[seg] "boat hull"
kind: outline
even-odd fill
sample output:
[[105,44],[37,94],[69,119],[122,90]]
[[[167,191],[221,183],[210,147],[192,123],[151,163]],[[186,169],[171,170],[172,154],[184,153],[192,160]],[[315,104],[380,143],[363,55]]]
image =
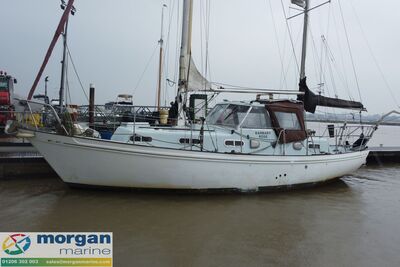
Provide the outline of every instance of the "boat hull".
[[267,156],[217,153],[189,151],[125,144],[109,141],[84,138],[63,136],[36,131],[30,141],[44,157],[65,183],[93,186],[104,186],[161,189],[233,189],[243,191],[255,191],[265,188],[293,186],[324,182],[354,172],[365,163],[369,151],[363,151],[334,155],[298,156]]

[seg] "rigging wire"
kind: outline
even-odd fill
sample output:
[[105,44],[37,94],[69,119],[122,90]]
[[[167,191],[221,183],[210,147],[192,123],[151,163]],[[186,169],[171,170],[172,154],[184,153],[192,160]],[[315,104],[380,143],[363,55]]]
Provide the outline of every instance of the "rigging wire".
[[321,89],[322,91],[322,86],[327,89],[329,95],[329,89],[330,87],[325,83],[327,83],[327,79],[325,74],[326,66],[328,65],[330,75],[333,89],[335,96],[338,97],[337,89],[336,86],[333,75],[334,75],[329,61],[329,57],[328,50],[325,44],[326,39],[329,35],[331,19],[331,11],[332,13],[331,3],[329,3],[328,6],[328,18],[327,25],[325,30],[326,34],[325,35],[321,35],[321,44],[320,73],[320,83]]
[[[324,46],[326,50],[326,61],[330,70],[332,77],[333,75],[333,69],[337,70],[337,73],[340,79],[345,83],[345,74],[344,74],[340,71],[341,69],[337,66],[336,65],[336,61],[334,57],[333,53],[326,39],[324,37],[323,42]],[[345,87],[349,96],[350,100],[354,100],[351,93],[349,89]],[[338,95],[337,88],[336,90],[337,86],[335,85],[334,84],[335,90],[335,94]],[[334,80],[331,81],[334,83]]]
[[[334,25],[335,32],[337,45],[338,46],[338,50],[340,57],[340,62],[337,64],[341,65],[341,69],[337,65],[338,74],[341,75],[343,85],[347,92],[350,96],[351,99],[353,99],[350,89],[348,78],[346,74],[346,67],[343,53],[344,49],[342,49],[342,42],[340,42],[339,25],[338,27],[339,24],[335,15],[335,12],[332,12],[332,17]],[[343,70],[343,74],[341,71],[339,70]],[[335,63],[337,62],[334,62],[335,66],[336,65]],[[330,49],[329,47],[328,45],[328,49]]]
[[[327,83],[327,79],[325,73],[325,71],[323,71],[322,63],[323,57],[322,59],[323,48],[321,51],[321,58],[319,58],[317,51],[315,39],[310,25],[310,33],[313,46],[312,46],[315,52],[316,53],[313,53],[314,62],[315,66],[320,65],[321,69],[320,68],[321,72],[320,74],[321,76],[320,83],[318,86],[319,92],[317,93],[324,95],[326,91],[326,96],[331,97],[332,95],[330,89],[330,88]],[[330,75],[333,86],[335,92],[336,92],[335,85],[333,77],[333,75]],[[316,69],[317,76],[318,78],[318,67],[314,68]],[[335,109],[332,108],[333,112],[334,113],[335,113]],[[324,112],[326,115],[327,111]],[[321,88],[324,87],[324,90]],[[328,110],[329,108],[324,109]]]
[[[264,88],[248,87],[239,85],[235,85],[219,82],[212,82],[212,84],[218,86],[222,86],[222,89],[240,89],[257,90],[269,90],[272,88]],[[289,89],[285,89],[283,90],[287,90]]]
[[351,48],[348,34],[347,29],[344,18],[344,16],[340,0],[338,0],[339,8],[343,25],[345,33],[347,44],[349,52],[352,65],[353,72],[355,77],[356,84],[360,99],[361,103],[362,102],[362,98],[360,88],[357,74],[354,61],[352,51],[351,53]]
[[[296,54],[292,53],[291,54],[290,58],[287,64],[287,66],[285,70],[284,77],[287,77],[291,68],[293,59],[295,62],[296,60]],[[294,80],[294,84],[295,88],[297,86],[299,81],[298,81],[299,71],[300,70],[296,69],[298,73],[296,74],[298,74],[295,78]],[[300,39],[302,35],[300,30],[296,38],[297,41],[300,40]]]
[[325,78],[324,76],[325,72],[324,72],[326,65],[326,53],[327,55],[326,49],[324,49],[323,39],[323,35],[321,36],[322,40],[321,45],[320,58],[319,81],[319,86],[321,89],[322,92],[322,87],[325,86]]
[[[333,70],[331,62],[329,56],[328,44],[326,43],[326,39],[323,39],[323,44],[325,48],[325,51],[326,63],[328,67],[330,74],[332,85],[336,99],[339,95],[337,89],[336,82],[335,82]],[[350,94],[349,97],[352,101],[352,98]],[[332,60],[333,62],[333,57]]]
[[298,75],[299,75],[300,69],[298,61],[296,55],[294,44],[290,28],[287,18],[286,12],[285,9],[283,2],[283,0],[281,0],[281,4],[284,17],[287,29],[289,35],[292,48],[292,50],[295,61],[297,68]]
[[385,85],[389,92],[393,100],[398,108],[400,108],[399,102],[398,101],[389,83],[386,78],[382,69],[372,49],[369,41],[368,40],[358,15],[355,9],[353,4],[350,1],[350,4],[351,6],[357,22],[362,34],[366,44],[368,48],[372,58],[385,84]]
[[[207,80],[207,78],[209,67],[209,46],[210,14],[210,2],[211,1],[207,0],[205,1],[201,1],[200,4],[200,37],[201,65],[201,70],[203,74],[204,72],[204,76]],[[204,84],[204,88],[202,89],[206,90],[207,88],[206,89],[207,84],[205,82]],[[203,36],[204,33],[204,38]]]
[[[313,57],[314,69],[315,73],[315,77],[318,77],[318,70],[317,66],[319,66],[320,59],[318,55],[315,41],[313,33],[311,26],[311,23],[309,23],[309,32],[311,37],[311,41],[312,45],[313,53],[311,53]],[[310,19],[309,21],[311,21]]]
[[284,71],[284,59],[282,55],[281,49],[278,36],[277,29],[272,7],[271,0],[265,0],[266,4],[268,3],[268,5],[270,9],[272,22],[274,30],[275,37],[277,44],[278,48],[278,52],[280,60],[281,66],[281,76],[282,84],[280,84],[280,88],[283,86],[287,87],[287,83],[286,78]]
[[80,77],[78,73],[77,69],[74,62],[68,45],[67,46],[67,53],[73,68],[75,74],[77,78],[81,88],[85,96],[87,101],[89,101],[89,98],[87,93],[86,90],[85,90]]
[[[66,106],[70,103],[72,102],[72,98],[71,98],[69,82],[68,75],[69,66],[69,62],[66,58],[65,67],[65,80],[66,90],[65,94]],[[69,98],[69,102],[68,101],[68,96]]]
[[[350,99],[350,100],[354,100],[354,99],[350,90],[347,83],[346,74],[341,72],[341,70],[344,68],[340,68],[336,65],[336,61],[331,48],[330,47],[326,39],[325,37],[323,40],[324,46],[325,44],[327,62],[333,76],[333,67],[337,72],[339,78],[343,83],[348,95]],[[335,92],[337,95],[337,92],[335,88]],[[336,84],[335,87],[336,88],[337,88]]]
[[[322,35],[322,40],[321,57],[318,56],[316,44],[316,42],[310,25],[310,33],[313,46],[312,46],[315,52],[316,53],[313,53],[314,62],[315,66],[319,66],[320,72],[318,76],[318,67],[315,67],[316,73],[316,77],[320,76],[320,83],[318,87],[320,90],[319,89],[319,94],[324,94],[324,90],[321,90],[323,86],[326,90],[327,95],[330,97],[332,96],[330,89],[330,88],[327,83],[327,80],[323,65],[323,59],[324,59],[323,55],[324,49],[323,45],[324,45],[323,39],[324,37]],[[337,97],[337,92],[333,76],[332,70],[333,69],[329,68],[330,72],[330,76],[335,97],[336,95]],[[328,61],[324,62],[328,64],[328,68],[330,66]]]
[[[283,45],[282,51],[283,53],[282,57],[283,63],[282,62],[283,66],[287,55],[289,58],[290,56],[289,61],[291,61],[293,60],[293,53],[287,52],[288,39],[288,35],[286,34],[284,34]],[[284,70],[285,70],[285,67],[283,67],[282,73],[280,78],[279,81],[279,88],[281,89],[288,86],[288,80]]]
[[133,90],[133,94],[135,93],[143,78],[145,73],[146,73],[147,70],[155,55],[158,47],[158,42],[157,45],[156,45],[150,58],[146,65],[144,70],[141,75],[138,81]]

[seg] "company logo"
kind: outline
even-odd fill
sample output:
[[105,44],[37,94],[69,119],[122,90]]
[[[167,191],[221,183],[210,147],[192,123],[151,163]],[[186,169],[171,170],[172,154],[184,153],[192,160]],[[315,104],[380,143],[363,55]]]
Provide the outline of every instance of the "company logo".
[[2,246],[2,250],[6,253],[10,255],[18,255],[23,253],[28,250],[31,244],[31,240],[30,237],[24,234],[12,234],[7,237],[3,242]]

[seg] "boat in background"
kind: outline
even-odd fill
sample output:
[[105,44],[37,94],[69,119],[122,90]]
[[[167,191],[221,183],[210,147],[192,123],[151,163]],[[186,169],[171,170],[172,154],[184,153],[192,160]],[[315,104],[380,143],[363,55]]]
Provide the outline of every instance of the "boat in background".
[[14,112],[15,110],[13,102],[14,94],[14,85],[18,81],[10,75],[7,74],[7,72],[0,70],[0,133],[2,134],[7,121],[7,120],[11,120],[14,119]]

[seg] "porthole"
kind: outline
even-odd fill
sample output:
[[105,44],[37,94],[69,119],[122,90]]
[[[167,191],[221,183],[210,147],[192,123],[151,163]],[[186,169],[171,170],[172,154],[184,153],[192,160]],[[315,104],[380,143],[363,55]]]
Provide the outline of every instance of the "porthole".
[[201,143],[200,139],[194,139],[186,138],[182,138],[178,141],[182,144],[191,144],[189,143],[196,144],[201,144]]
[[239,140],[225,140],[225,146],[235,147],[239,147],[244,146],[244,142]]

